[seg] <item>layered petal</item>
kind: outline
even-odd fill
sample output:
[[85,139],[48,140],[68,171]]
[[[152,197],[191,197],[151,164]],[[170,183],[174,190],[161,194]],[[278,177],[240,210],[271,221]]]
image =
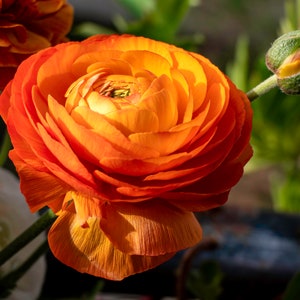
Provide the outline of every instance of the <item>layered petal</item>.
[[[231,189],[240,180],[245,165],[253,154],[249,143],[252,123],[252,112],[249,101],[220,70],[204,57],[164,43],[130,35],[98,35],[80,42],[69,42],[42,50],[26,59],[19,67],[14,79],[7,86],[0,96],[0,113],[7,126],[14,148],[10,154],[21,180],[21,189],[31,210],[35,211],[45,206],[49,207],[59,216],[49,232],[50,249],[59,260],[81,272],[116,280],[152,268],[169,259],[178,251],[194,245],[200,241],[202,236],[201,228],[193,213],[208,210],[224,204]],[[45,12],[65,7],[64,1],[55,1],[57,5],[40,5],[39,10]],[[22,27],[15,26],[16,46],[25,36]],[[0,45],[7,47],[9,38],[0,40]]]
[[19,64],[32,54],[59,43],[67,41],[66,35],[70,32],[73,21],[73,8],[68,4],[66,0],[51,0],[47,1],[39,0],[34,1],[20,0],[15,1],[3,0],[0,5],[0,89],[1,91],[12,78]]
[[[105,214],[101,220],[100,226],[116,248],[123,252],[134,255],[158,256],[178,251],[178,249],[185,249],[195,244],[201,240],[201,228],[193,213],[177,209],[173,206],[160,201],[160,199],[154,200],[140,203],[126,204],[121,203],[107,204],[105,207]],[[118,231],[113,229],[118,227]]]
[[114,280],[120,280],[133,274],[142,272],[148,269],[153,268],[170,259],[176,253],[169,253],[157,256],[133,255],[117,250],[100,228],[99,219],[92,217],[88,220],[88,228],[83,228],[78,220],[76,215],[68,212],[62,212],[49,231],[48,238],[50,247],[54,255],[63,263],[74,268],[79,272],[92,274],[101,277]]

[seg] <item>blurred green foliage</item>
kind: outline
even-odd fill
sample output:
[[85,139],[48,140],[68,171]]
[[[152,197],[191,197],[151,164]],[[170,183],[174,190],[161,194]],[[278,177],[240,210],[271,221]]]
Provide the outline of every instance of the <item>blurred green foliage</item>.
[[298,0],[285,0],[284,2],[285,14],[285,18],[282,19],[280,23],[280,34],[283,34],[300,28],[300,1]]
[[[277,176],[272,179],[271,192],[275,209],[288,212],[299,213],[300,209],[300,96],[289,96],[282,93],[279,89],[275,89],[259,98],[252,103],[254,113],[252,137],[251,143],[254,149],[254,156],[250,162],[250,169],[256,169],[275,164],[279,171]],[[114,28],[107,28],[95,23],[85,22],[74,26],[72,34],[77,37],[84,38],[95,34],[126,33],[143,36],[177,45],[191,51],[197,51],[199,45],[203,42],[204,38],[202,34],[198,32],[188,36],[180,35],[181,26],[189,10],[194,5],[201,3],[189,0],[149,0],[145,1],[137,0],[114,0],[128,11],[132,18],[128,21],[119,15],[113,17]],[[226,73],[241,90],[248,91],[271,75],[265,64],[265,52],[252,59],[250,51],[250,41],[248,35],[243,35],[237,40],[235,56],[227,65]],[[199,269],[190,272],[187,284],[188,290],[199,299],[208,300],[216,300],[221,295],[223,274],[217,262],[204,262]],[[278,35],[300,28],[300,0],[285,0],[285,18],[278,23],[279,30]],[[288,287],[283,299],[288,300],[299,299],[299,286],[300,276],[298,273]],[[227,2],[231,9],[242,11],[244,2],[237,0],[232,0]]]
[[[250,162],[250,168],[253,169],[271,165],[276,166],[278,173],[270,178],[271,185],[270,190],[273,199],[274,209],[285,212],[300,213],[300,96],[285,95],[279,89],[275,89],[260,97],[251,104],[254,112],[253,120],[252,143],[254,150],[254,156]],[[249,39],[245,36],[241,36],[237,43],[235,57],[233,61],[227,65],[227,73],[241,90],[247,91],[272,75],[265,65],[265,53],[263,53],[251,62],[251,71],[250,66]],[[285,17],[279,24],[280,29],[278,35],[280,35],[299,28],[300,16],[300,0],[286,0],[285,5]]]
[[142,36],[169,43],[182,47],[191,51],[196,50],[198,45],[203,42],[203,35],[199,33],[190,34],[186,36],[179,34],[183,21],[191,7],[197,5],[198,1],[186,0],[166,0],[162,1],[156,0],[149,0],[145,1],[135,0],[114,0],[128,12],[131,17],[130,20],[126,20],[123,16],[117,14],[113,17],[114,29],[108,28],[95,23],[85,22],[75,25],[71,33],[72,37],[80,39],[96,34],[119,33],[123,33],[132,34],[138,36]]
[[187,287],[190,292],[198,299],[205,300],[217,300],[222,293],[222,282],[224,275],[219,265],[216,261],[204,261],[198,269],[192,269],[189,275],[187,283]]

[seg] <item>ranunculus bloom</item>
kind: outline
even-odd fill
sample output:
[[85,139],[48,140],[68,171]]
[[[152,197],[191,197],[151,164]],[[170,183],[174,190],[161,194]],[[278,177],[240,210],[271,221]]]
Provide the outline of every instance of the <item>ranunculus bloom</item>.
[[4,88],[7,83],[13,76],[18,65],[26,58],[30,55],[44,48],[66,41],[65,37],[71,28],[73,20],[73,8],[64,0],[2,0],[0,3],[0,91]]
[[14,147],[10,155],[20,176],[22,190],[32,211],[36,211],[45,206],[50,207],[58,216],[48,235],[50,247],[55,256],[64,263],[80,271],[115,280],[152,268],[171,258],[177,251],[191,246],[201,241],[201,228],[193,212],[207,210],[224,204],[231,188],[242,177],[243,167],[253,153],[249,143],[251,129],[252,111],[247,97],[240,91],[209,61],[200,55],[160,42],[140,37],[111,35],[93,37],[81,42],[70,42],[46,49],[32,56],[21,64],[14,79],[3,92],[0,101],[0,112],[7,125]]

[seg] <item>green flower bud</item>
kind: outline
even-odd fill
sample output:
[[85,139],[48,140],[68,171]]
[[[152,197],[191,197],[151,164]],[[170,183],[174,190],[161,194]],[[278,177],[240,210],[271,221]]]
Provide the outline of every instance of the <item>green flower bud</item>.
[[269,69],[277,76],[277,82],[279,87],[284,93],[289,94],[300,94],[300,29],[283,35],[274,41],[271,47],[268,51],[266,55],[266,64]]

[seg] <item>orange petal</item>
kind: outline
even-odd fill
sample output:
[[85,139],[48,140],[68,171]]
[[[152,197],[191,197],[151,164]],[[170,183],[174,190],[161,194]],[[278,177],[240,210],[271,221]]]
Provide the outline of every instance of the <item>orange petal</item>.
[[[46,49],[48,50],[41,51],[31,56],[21,63],[21,64],[18,68],[13,81],[7,88],[11,90],[7,95],[5,91],[0,95],[1,99],[5,94],[5,97],[9,96],[9,99],[5,102],[10,104],[12,108],[16,107],[19,110],[21,110],[23,105],[24,105],[28,96],[30,97],[31,89],[35,84],[34,75],[39,70],[40,66],[44,63],[47,58],[44,51],[46,51],[48,55],[52,55],[56,50],[50,48]],[[1,101],[1,105],[3,101]]]
[[80,272],[112,280],[121,280],[126,277],[155,267],[169,259],[175,254],[169,253],[164,255],[151,257],[152,256],[133,255],[117,250],[109,240],[100,228],[99,219],[93,218],[88,219],[88,227],[83,228],[75,215],[68,212],[62,212],[51,228],[48,234],[48,239],[51,250],[56,258],[66,265],[70,266]]
[[190,191],[186,188],[187,192],[169,192],[161,195],[162,200],[167,201],[172,205],[176,206],[180,209],[194,212],[198,212],[207,211],[211,209],[219,207],[226,203],[228,197],[229,191],[224,192],[219,194],[203,194],[195,192]]
[[[182,192],[200,194],[204,195],[211,194],[220,194],[229,191],[239,180],[243,174],[243,165],[238,161],[231,162],[224,162],[220,167],[216,169],[207,176],[197,182],[196,182],[177,191]],[[176,194],[176,191],[173,192]]]
[[59,180],[57,177],[45,172],[45,170],[40,171],[32,167],[32,165],[25,162],[18,156],[14,150],[10,152],[10,157],[14,162],[20,178],[20,184],[21,190],[24,195],[29,206],[31,211],[35,212],[42,208],[46,206],[50,207],[54,212],[56,212],[61,209],[64,197],[66,193],[70,188],[67,184]]
[[[109,155],[115,155],[116,157],[125,155],[116,149],[120,147],[114,147],[115,142],[124,140],[124,136],[114,128],[106,121],[105,128],[101,115],[93,112],[88,109],[84,110],[84,107],[78,107],[73,113],[73,118],[68,114],[63,106],[59,105],[55,99],[49,97],[49,112],[66,138],[69,142],[72,148],[76,153],[80,153],[80,156],[96,163],[104,156]],[[98,129],[100,134],[91,129],[89,125],[91,120],[95,122],[94,126]],[[109,140],[113,138],[116,138],[111,144]],[[106,136],[111,138],[107,139],[106,140]],[[100,144],[102,147],[98,148]]]
[[[10,105],[11,90],[12,82],[9,82],[6,87],[2,93],[0,93],[0,114],[5,123],[7,122],[8,110],[9,112],[10,107],[11,103]],[[1,78],[0,81],[1,83]],[[1,84],[0,86],[1,88]]]
[[[188,83],[182,73],[177,69],[172,69],[171,72],[173,83],[176,89],[177,99],[178,120],[178,124],[186,123],[187,122],[191,120],[193,116],[194,107],[194,103],[193,98],[190,92],[190,87]],[[205,92],[203,89],[203,93],[205,94]]]
[[12,118],[8,120],[9,130],[16,153],[26,161],[32,165],[35,160],[38,162],[33,165],[40,168],[42,166],[46,172],[54,174],[61,180],[80,190],[93,194],[95,194],[96,187],[91,175],[81,163],[73,152],[68,144],[62,144],[53,139],[39,123],[37,125],[38,129],[31,126],[30,122],[20,113],[18,118]]
[[131,66],[133,74],[142,70],[147,70],[156,76],[159,77],[163,75],[170,77],[170,70],[171,66],[169,62],[162,56],[157,52],[155,53],[148,51],[131,50],[133,51],[126,51],[121,55],[121,59],[129,63]]
[[82,226],[86,226],[87,222],[87,220],[91,217],[101,218],[102,216],[102,206],[105,202],[105,198],[101,197],[100,198],[90,197],[80,193],[77,191],[68,191],[65,196],[64,203],[65,203],[64,207],[66,208],[68,207],[70,202],[74,202],[74,209],[75,207],[74,213],[76,213],[78,221]]
[[[94,51],[81,54],[74,62],[71,67],[71,70],[75,77],[78,78],[84,75],[88,72],[89,68],[93,69],[102,67],[106,66],[107,68],[106,62],[108,62],[108,66],[114,70],[120,70],[119,61],[121,64],[121,71],[122,69],[125,75],[130,69],[128,63],[118,60],[118,57],[121,55],[122,51],[102,49],[102,51]],[[107,69],[106,67],[106,71],[108,71]],[[100,47],[100,42],[99,45]]]
[[179,149],[189,143],[194,136],[198,131],[198,127],[191,127],[184,130],[176,132],[153,132],[135,133],[129,135],[129,139],[134,143],[140,145],[144,147],[152,148],[159,152],[161,156],[169,155],[176,151],[179,151]]
[[[172,180],[166,180],[168,177],[168,170],[165,175],[160,174],[162,181],[158,180],[138,182],[136,183],[119,184],[117,188],[118,192],[127,196],[142,197],[150,196],[155,197],[161,193],[176,189],[193,184],[203,178],[209,177],[209,174],[217,170],[223,171],[223,169],[219,167],[226,158],[232,146],[234,140],[234,136],[233,134],[228,137],[228,141],[220,145],[222,152],[219,147],[211,150],[205,155],[194,158],[181,165],[177,170],[175,168],[176,174],[173,169],[170,174]],[[223,183],[227,183],[229,181],[222,179],[217,179],[207,183],[208,186],[215,187],[215,190],[219,191],[219,188],[223,186]],[[215,186],[214,183],[220,180],[224,180],[222,183]],[[231,187],[237,182],[235,177],[231,176],[234,183]],[[214,193],[213,189],[206,193]],[[155,179],[155,175],[149,179]],[[243,165],[239,162],[241,169]],[[99,177],[104,175],[96,174]],[[112,182],[114,181],[110,178]]]
[[[113,57],[111,52],[107,58],[102,55],[104,54],[96,52],[93,56],[91,56],[91,52],[88,56],[89,60],[92,57],[97,60],[91,62],[86,68],[87,73],[93,72],[99,70],[104,70],[107,74],[118,75],[128,75],[132,76],[131,68],[129,63],[125,61],[117,59],[117,57]],[[118,55],[118,51],[116,54]]]
[[185,78],[188,83],[190,88],[193,95],[194,111],[196,111],[201,105],[206,96],[207,86],[207,82],[206,75],[200,63],[192,56],[189,53],[180,51],[174,51],[172,54],[174,58],[177,67],[180,72]]
[[132,204],[126,203],[108,204],[105,208],[105,215],[101,220],[100,225],[103,230],[115,247],[121,251],[133,255],[139,255],[156,256],[179,251],[183,249],[194,245],[201,240],[202,233],[201,228],[193,213],[180,210],[171,205],[167,205],[160,199],[142,202]]
[[162,76],[153,81],[147,91],[143,94],[139,103],[138,102],[138,107],[143,109],[147,109],[152,111],[156,113],[160,122],[159,130],[164,131],[168,130],[174,126],[175,126],[178,120],[177,101],[178,103],[177,94],[171,80],[167,76],[163,75]]
[[[89,185],[93,185],[95,184],[92,176],[85,166],[81,162],[78,157],[72,150],[69,145],[63,145],[52,138],[46,131],[44,127],[38,125],[39,130],[41,138],[44,143],[47,149],[48,149],[55,159],[50,159],[52,161],[63,169],[69,174],[73,177],[77,179],[84,184]],[[45,166],[47,163],[45,160]]]
[[[160,180],[164,180],[169,181],[178,178],[183,182],[190,177],[196,177],[199,179],[205,176],[209,173],[213,171],[226,157],[232,148],[232,144],[234,140],[233,134],[228,135],[232,131],[232,127],[228,134],[227,129],[230,129],[228,125],[228,128],[220,126],[220,128],[225,129],[224,131],[220,129],[221,133],[225,133],[223,138],[220,137],[220,142],[224,142],[224,144],[218,144],[213,140],[219,140],[215,137],[222,135],[218,133],[211,137],[207,135],[208,140],[202,139],[198,141],[194,148],[190,153],[189,160],[179,165],[157,173],[150,174],[143,179],[151,184],[151,181]],[[210,150],[206,151],[206,147],[210,148]],[[223,140],[227,137],[227,140]],[[219,150],[221,146],[222,150]]]
[[[86,97],[86,106],[88,106],[92,111],[97,112],[104,115],[114,111],[118,110],[118,108],[110,98],[101,95],[97,92],[93,91]],[[85,106],[81,104],[80,106]],[[76,97],[78,98],[78,94]]]
[[[110,49],[118,50],[129,53],[129,51],[132,51],[130,56],[132,60],[138,63],[136,59],[134,54],[137,51],[144,51],[148,53],[152,52],[154,55],[158,55],[157,53],[164,59],[170,63],[172,63],[172,60],[170,52],[173,48],[177,49],[177,48],[166,43],[160,42],[146,38],[140,37],[124,34],[125,35],[103,36],[97,36],[90,38],[91,41],[95,41],[98,45],[99,38],[103,42],[99,46],[99,51]],[[154,61],[155,66],[158,61]],[[150,66],[153,64],[149,64]]]
[[153,111],[142,109],[132,108],[134,109],[126,109],[118,110],[106,114],[105,117],[112,125],[122,132],[126,136],[132,133],[139,132],[157,132],[159,128],[159,120],[157,116]]
[[252,121],[253,112],[251,106],[250,102],[244,93],[238,90],[235,90],[233,83],[229,82],[231,87],[231,94],[230,96],[232,100],[231,102],[233,106],[236,106],[236,120],[237,124],[236,129],[238,139],[235,144],[234,151],[231,152],[230,157],[234,158],[238,156],[244,151],[244,159],[241,159],[242,162],[243,160],[245,165],[252,155],[252,150],[249,145],[249,141],[251,137]]
[[[170,183],[172,179],[181,177],[182,178],[189,174],[194,173],[197,178],[204,176],[209,170],[211,171],[216,166],[215,162],[225,157],[230,150],[232,146],[232,142],[227,142],[225,147],[224,145],[221,152],[219,148],[216,148],[198,158],[196,156],[207,147],[213,138],[215,134],[207,134],[195,142],[190,153],[184,152],[156,158],[143,160],[114,158],[101,158],[101,164],[107,167],[109,171],[108,174],[96,170],[94,174],[103,181],[107,182],[115,186],[129,187],[132,186],[136,191],[143,186],[147,186],[151,185],[151,181],[155,182],[155,185],[166,187],[166,183],[157,180],[168,180]],[[134,184],[137,184],[134,179],[132,184],[131,181],[132,176],[122,176],[112,177],[112,171],[116,172],[120,174],[136,176],[147,175],[142,179],[143,183],[139,182],[139,188]],[[230,127],[221,127],[227,134],[226,130]],[[233,139],[232,135],[228,138]],[[229,131],[229,134],[232,130],[232,127]],[[181,180],[182,184],[185,181]]]
[[[61,44],[55,47],[49,48],[43,51],[44,54],[47,58],[38,70],[37,79],[38,88],[39,88],[44,98],[47,99],[50,94],[61,103],[64,104],[65,100],[64,96],[69,86],[77,79],[70,71],[71,67],[73,63],[80,54],[84,52],[83,48],[79,43],[71,42],[69,43]],[[54,53],[48,54],[48,49],[53,49]]]
[[15,34],[13,34],[7,33],[7,36],[11,43],[11,46],[10,51],[14,53],[26,53],[30,54],[38,51],[39,50],[49,47],[51,44],[48,39],[35,33],[28,30],[26,30],[26,39],[21,41],[17,39]]
[[[109,123],[103,116],[84,107],[77,107],[72,114],[72,119],[65,112],[64,108],[53,107],[52,111],[55,117],[57,115],[57,111],[60,111],[64,121],[58,120],[58,123],[61,123],[60,128],[65,127],[67,136],[71,135],[74,142],[78,141],[82,145],[87,149],[83,151],[90,151],[94,150],[97,158],[100,161],[102,157],[123,157],[140,159],[144,159],[148,157],[158,157],[159,153],[154,149],[141,146],[133,143],[120,131]],[[89,140],[90,136],[94,136],[98,141],[93,140]],[[83,144],[79,141],[85,139]],[[98,145],[104,145],[99,149]]]
[[[166,169],[170,169],[179,165],[183,163],[193,156],[185,152],[183,153],[179,153],[162,157],[146,160],[140,160],[132,158],[113,158],[105,157],[100,160],[101,165],[109,172],[114,171],[115,173],[127,175],[136,176],[146,175],[158,172]],[[98,176],[101,177],[101,175]]]
[[209,105],[209,110],[203,123],[201,130],[204,132],[216,124],[216,122],[220,120],[226,111],[227,106],[229,101],[229,88],[218,83],[214,83],[209,86],[209,88],[207,94],[207,98],[209,101],[207,105]]
[[[52,14],[50,14],[32,21],[32,25],[36,28],[42,28],[42,34],[48,38],[51,42],[53,46],[59,43],[65,42],[68,40],[66,36],[71,29],[73,23],[74,15],[74,10],[72,6],[66,3],[66,1],[61,1],[64,2],[59,5],[64,4],[58,10]],[[38,4],[42,5],[39,9],[50,11],[55,9],[55,7],[46,7],[48,3],[53,1],[47,1],[46,0],[47,4],[43,5],[44,1],[39,1]]]
[[38,2],[37,1],[36,6],[38,10],[41,14],[49,14],[54,13],[60,9],[63,5],[65,1],[41,1],[43,2]]

